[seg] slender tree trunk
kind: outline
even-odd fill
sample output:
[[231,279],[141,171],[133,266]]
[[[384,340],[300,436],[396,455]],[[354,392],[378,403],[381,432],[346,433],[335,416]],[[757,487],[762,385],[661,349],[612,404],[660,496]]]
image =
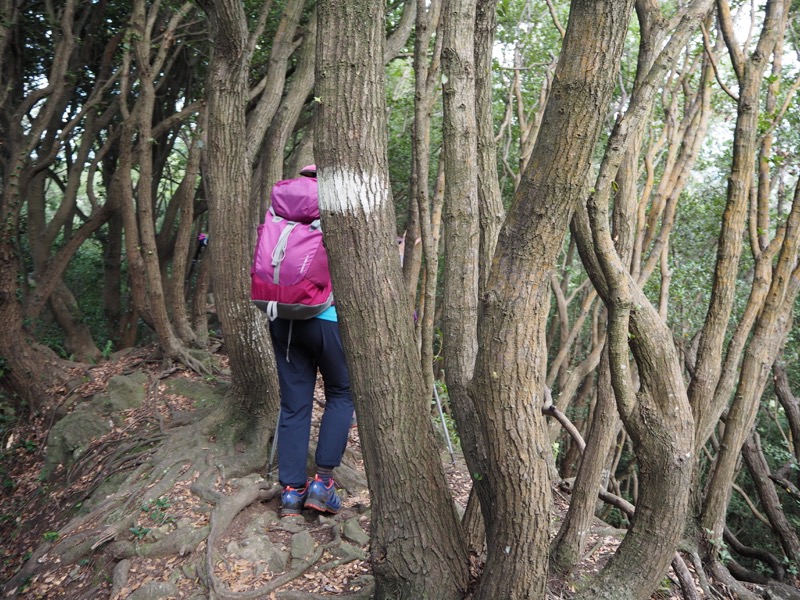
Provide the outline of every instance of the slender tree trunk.
[[787,420],[790,428],[793,447],[789,449],[793,454],[796,461],[800,464],[800,400],[795,396],[790,387],[786,370],[784,360],[782,357],[773,364],[773,381],[777,397],[787,416]]
[[[474,33],[476,21],[476,0],[442,0],[442,38],[443,107],[444,207],[445,264],[443,274],[443,340],[446,383],[462,446],[470,473],[486,471],[485,452],[474,399],[466,391],[472,378],[478,349],[478,301],[481,261],[480,209],[478,194],[476,102],[475,85],[475,58]],[[484,486],[477,487],[482,507],[491,502]]]
[[585,547],[591,528],[604,471],[608,470],[609,454],[616,440],[619,424],[619,419],[609,377],[608,351],[605,350],[599,366],[597,390],[597,400],[594,407],[591,427],[586,437],[587,442],[580,461],[580,465],[571,494],[570,505],[560,530],[552,544],[551,561],[551,569],[560,573],[569,573],[580,561],[584,554]]
[[[412,307],[415,301],[421,266],[424,262],[424,277],[422,281],[418,314],[420,357],[425,387],[432,390],[435,383],[433,368],[434,315],[436,308],[436,293],[439,258],[438,237],[434,230],[433,204],[429,187],[430,171],[430,140],[431,114],[436,93],[434,88],[439,72],[439,54],[441,47],[438,35],[433,58],[429,59],[431,39],[439,26],[442,1],[417,0],[414,57],[415,81],[415,94],[413,136],[413,157],[411,190],[413,206],[409,212],[414,218],[406,230],[404,248],[403,269],[407,294]],[[417,234],[421,242],[419,248],[415,242]]]
[[800,564],[800,539],[797,532],[786,516],[782,508],[776,488],[770,477],[770,469],[762,450],[759,435],[754,429],[743,445],[742,453],[754,484],[763,508],[772,529],[788,559],[796,564]]
[[492,0],[478,0],[476,8],[475,42],[474,46],[476,119],[476,129],[477,189],[481,228],[479,294],[485,288],[496,247],[497,238],[505,216],[501,192],[499,186],[494,126],[493,103],[493,76],[492,67],[494,43],[494,34],[496,26],[496,3]]
[[49,306],[65,335],[64,344],[65,350],[78,361],[85,362],[97,361],[101,355],[100,351],[94,341],[90,330],[87,324],[83,322],[81,310],[72,292],[62,283],[52,295],[49,300]]
[[743,238],[742,233],[747,215],[748,200],[752,185],[759,114],[759,92],[765,71],[769,64],[769,56],[775,43],[780,21],[785,18],[784,4],[788,7],[786,0],[771,0],[766,6],[765,19],[756,50],[746,60],[737,44],[727,1],[718,3],[720,20],[739,83],[737,119],[734,138],[731,170],[728,182],[726,204],[719,239],[711,299],[699,342],[697,362],[688,392],[696,422],[696,446],[701,448],[710,435],[726,405],[727,398],[714,395],[720,378],[723,353],[722,349],[735,297],[736,279]]
[[173,255],[171,273],[167,282],[166,294],[169,311],[175,332],[183,344],[190,345],[196,345],[197,341],[189,319],[184,291],[185,283],[184,275],[187,271],[187,265],[190,249],[194,247],[192,236],[193,231],[195,186],[200,170],[201,149],[197,139],[193,139],[189,148],[184,177],[176,192],[173,202],[177,204],[179,212],[179,220]]
[[265,215],[269,199],[269,193],[277,180],[298,176],[298,172],[284,173],[284,153],[275,150],[285,148],[290,134],[297,123],[305,102],[313,89],[314,79],[317,22],[316,21],[316,12],[312,12],[303,34],[302,43],[292,77],[286,85],[286,92],[266,133],[266,137],[262,152],[262,159],[261,163],[263,171],[259,180],[253,182],[254,194],[254,201],[260,208],[260,215]]
[[727,415],[726,424],[717,457],[708,483],[701,521],[701,526],[709,541],[721,539],[733,480],[742,447],[753,426],[758,408],[758,404],[769,376],[769,372],[786,334],[793,306],[800,287],[800,268],[796,267],[800,234],[800,185],[798,185],[786,228],[784,243],[776,264],[768,296],[756,325],[741,367],[737,389]]

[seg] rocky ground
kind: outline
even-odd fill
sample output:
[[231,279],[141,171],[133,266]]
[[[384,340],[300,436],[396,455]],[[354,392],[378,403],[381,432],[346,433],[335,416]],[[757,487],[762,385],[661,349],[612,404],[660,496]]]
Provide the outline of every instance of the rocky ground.
[[[78,431],[91,429],[90,419],[80,412],[85,403],[112,405],[117,416],[97,423],[95,437],[81,449],[69,447],[72,434],[57,426],[54,413],[16,421],[13,428],[5,429],[0,466],[0,589],[10,598],[200,599],[209,597],[200,574],[209,572],[218,598],[368,598],[373,585],[368,557],[370,522],[370,502],[361,462],[358,429],[353,427],[346,461],[350,468],[343,475],[349,491],[343,493],[343,511],[329,518],[309,510],[299,517],[279,518],[279,489],[266,472],[235,480],[219,477],[214,488],[198,491],[196,472],[182,472],[168,489],[154,491],[137,507],[126,507],[135,517],[122,532],[118,529],[103,539],[77,517],[107,492],[102,486],[114,481],[114,472],[135,469],[135,463],[145,462],[165,430],[191,420],[194,413],[213,401],[218,384],[181,369],[162,372],[160,363],[141,349],[78,374],[83,382],[72,390],[55,390],[58,417],[78,414]],[[617,532],[598,523],[577,578],[595,572],[617,547]],[[471,486],[461,458],[452,461],[443,443],[443,462],[455,500],[464,507]],[[87,531],[82,558],[70,561],[68,551],[55,551],[66,534],[79,540],[81,526]],[[570,598],[572,587],[569,582],[553,581],[550,598]],[[556,511],[553,531],[567,506],[567,498],[556,488]],[[679,598],[669,577],[655,598]],[[139,400],[123,400],[121,390],[131,383],[130,388],[143,390]],[[67,444],[66,450],[54,451],[56,438]],[[69,468],[57,466],[70,453]],[[316,414],[320,412],[322,394],[319,390]],[[210,511],[212,504],[227,510]]]

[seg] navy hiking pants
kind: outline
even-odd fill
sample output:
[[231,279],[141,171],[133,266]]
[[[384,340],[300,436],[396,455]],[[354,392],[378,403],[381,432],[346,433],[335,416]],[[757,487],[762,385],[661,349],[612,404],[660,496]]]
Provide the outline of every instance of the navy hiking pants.
[[315,459],[318,466],[335,467],[340,464],[348,439],[353,409],[348,371],[337,322],[316,318],[292,321],[279,318],[270,323],[270,331],[275,353],[280,386],[281,406],[278,436],[278,458],[279,478],[282,486],[303,487],[307,480],[306,462],[308,451],[312,418],[313,396],[318,370],[322,377],[326,402],[319,430]]

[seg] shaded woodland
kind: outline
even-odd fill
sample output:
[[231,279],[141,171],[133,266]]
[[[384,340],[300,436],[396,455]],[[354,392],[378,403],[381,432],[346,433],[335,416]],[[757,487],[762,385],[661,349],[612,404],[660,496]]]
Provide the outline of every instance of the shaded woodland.
[[[225,401],[161,440],[148,461],[130,461],[121,497],[73,514],[89,526],[79,533],[65,525],[58,547],[66,562],[102,553],[131,534],[125,511],[155,485],[167,490],[191,469],[201,473],[192,491],[220,506],[217,467],[230,479],[264,473],[278,410],[277,378],[263,314],[249,303],[249,264],[272,185],[312,162],[318,166],[322,220],[358,414],[358,429],[372,505],[369,551],[375,598],[546,598],[549,579],[568,580],[587,551],[587,535],[596,517],[625,532],[624,541],[600,572],[574,585],[574,599],[650,599],[671,567],[683,598],[796,598],[800,564],[800,337],[794,321],[800,282],[800,111],[800,5],[796,0],[656,2],[652,0],[486,1],[264,0],[0,2],[0,429],[5,457],[16,448],[15,426],[30,417],[55,423],[76,410],[76,375],[130,348],[156,346],[163,369],[183,367],[211,380],[223,374],[211,354],[221,348],[229,367]],[[434,390],[473,480],[465,514],[455,511],[440,457]],[[569,508],[554,539],[549,538],[554,486],[570,489]],[[53,486],[63,481],[78,453],[41,477]],[[201,583],[212,597],[245,598],[221,593],[212,572]],[[3,494],[14,495],[14,483],[0,467]],[[269,492],[258,482],[245,496],[253,502]],[[36,568],[18,557],[20,573]],[[0,515],[6,525],[20,515]]]

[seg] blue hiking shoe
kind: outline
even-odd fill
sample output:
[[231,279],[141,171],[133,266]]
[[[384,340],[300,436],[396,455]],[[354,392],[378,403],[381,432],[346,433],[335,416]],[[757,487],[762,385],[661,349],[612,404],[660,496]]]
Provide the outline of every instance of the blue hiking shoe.
[[309,487],[308,482],[301,488],[297,488],[286,486],[281,495],[281,517],[296,516],[300,515],[308,495]]
[[334,480],[332,479],[327,487],[317,474],[308,487],[308,494],[305,502],[305,506],[321,512],[326,512],[334,514],[338,513],[341,508],[341,500],[336,492]]

